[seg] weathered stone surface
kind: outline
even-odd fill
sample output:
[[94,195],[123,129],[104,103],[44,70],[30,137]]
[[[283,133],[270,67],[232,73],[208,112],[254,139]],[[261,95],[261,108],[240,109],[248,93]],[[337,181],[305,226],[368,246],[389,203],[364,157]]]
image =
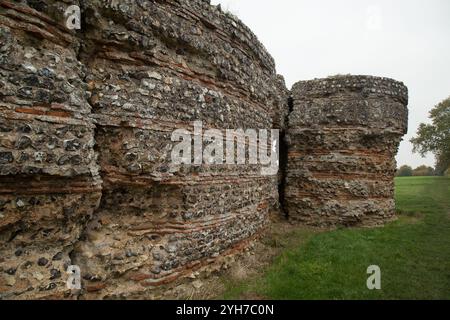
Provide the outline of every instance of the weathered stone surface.
[[[276,177],[261,177],[259,166],[173,166],[170,157],[172,147],[171,134],[177,128],[191,128],[193,121],[202,121],[205,128],[272,128],[272,110],[282,107],[283,98],[278,95],[279,81],[275,73],[273,60],[247,28],[205,1],[123,2],[106,1],[103,5],[86,4],[86,10],[94,12],[95,19],[87,19],[87,31],[85,35],[93,44],[80,54],[89,71],[86,80],[92,90],[91,104],[98,126],[96,137],[104,185],[102,204],[96,216],[85,232],[86,240],[78,243],[74,255],[75,261],[98,281],[105,283],[104,295],[114,296],[160,284],[190,272],[194,268],[226,252],[243,241],[257,234],[266,223],[269,203],[276,193]],[[86,279],[87,286],[93,281]]]
[[290,115],[287,136],[289,150],[288,156],[286,195],[286,203],[290,219],[313,225],[344,225],[348,226],[381,224],[393,218],[395,212],[393,179],[396,168],[395,158],[401,138],[407,131],[407,107],[408,96],[407,89],[403,84],[390,79],[365,76],[338,76],[329,78],[296,83],[292,89],[293,103],[293,111]]
[[101,196],[101,187],[94,149],[94,125],[90,116],[91,108],[88,102],[87,85],[83,82],[84,68],[77,58],[78,39],[59,25],[66,6],[49,0],[45,7],[45,14],[25,5],[11,2],[0,1],[0,132],[0,298],[62,298],[67,291],[65,283],[65,271],[71,260],[69,255],[98,204]]
[[4,298],[46,298],[67,296],[65,268],[71,264],[79,265],[83,276],[82,296],[87,298],[124,297],[141,293],[190,273],[220,256],[232,253],[258,234],[267,223],[269,209],[278,205],[277,176],[263,176],[259,165],[227,166],[223,165],[173,166],[170,156],[172,147],[171,134],[176,128],[192,129],[192,121],[202,121],[205,129],[267,129],[283,126],[287,93],[283,79],[276,75],[273,60],[249,29],[237,19],[204,1],[80,1],[83,30],[76,32],[66,30],[64,12],[69,4],[59,1],[0,2],[0,70],[1,74],[0,115],[1,144],[0,155],[1,236],[0,295]]

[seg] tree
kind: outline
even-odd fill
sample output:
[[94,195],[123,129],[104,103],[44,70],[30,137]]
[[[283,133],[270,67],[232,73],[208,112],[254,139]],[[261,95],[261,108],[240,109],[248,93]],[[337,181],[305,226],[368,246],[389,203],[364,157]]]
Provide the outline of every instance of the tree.
[[411,167],[407,165],[403,165],[398,169],[397,174],[398,177],[409,177],[413,175],[413,172],[412,167]]
[[450,154],[442,154],[444,155],[439,154],[437,155],[436,156],[436,166],[435,170],[437,175],[442,175],[442,173],[449,172],[450,168],[449,163],[450,165]]
[[413,170],[412,174],[414,175],[412,176],[434,176],[435,174],[435,170],[431,167],[427,167],[429,166],[422,165]]
[[414,148],[413,152],[418,152],[423,156],[430,152],[434,154],[436,158],[436,174],[441,175],[450,167],[450,96],[433,108],[430,112],[430,119],[432,120],[432,124],[420,124],[416,137],[410,140],[412,141]]

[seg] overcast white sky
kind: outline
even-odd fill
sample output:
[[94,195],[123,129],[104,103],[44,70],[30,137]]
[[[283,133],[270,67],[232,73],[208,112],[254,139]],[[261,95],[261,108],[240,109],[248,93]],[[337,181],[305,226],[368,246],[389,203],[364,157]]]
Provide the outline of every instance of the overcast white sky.
[[223,9],[232,12],[251,28],[275,59],[278,73],[284,75],[289,89],[296,81],[325,77],[336,74],[363,74],[389,77],[403,82],[409,87],[410,101],[409,133],[402,142],[397,160],[399,165],[408,164],[414,167],[424,164],[434,166],[434,157],[431,155],[424,159],[417,154],[413,154],[409,140],[415,133],[420,122],[428,122],[428,112],[435,105],[450,95],[450,1],[445,0],[256,0],[212,0],[212,4],[221,4]]

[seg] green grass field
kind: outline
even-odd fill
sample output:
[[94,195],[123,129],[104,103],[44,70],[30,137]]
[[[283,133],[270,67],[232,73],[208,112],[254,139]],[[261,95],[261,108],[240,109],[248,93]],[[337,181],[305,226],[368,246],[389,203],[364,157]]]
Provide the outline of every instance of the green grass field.
[[[396,197],[399,219],[385,227],[369,229],[343,229],[319,233],[306,229],[299,230],[285,236],[289,240],[282,253],[262,275],[244,281],[227,283],[226,299],[253,296],[270,299],[450,299],[450,179],[434,177],[411,177],[396,179]],[[381,269],[381,290],[368,290],[366,286],[367,275],[366,270],[369,265],[378,265]]]

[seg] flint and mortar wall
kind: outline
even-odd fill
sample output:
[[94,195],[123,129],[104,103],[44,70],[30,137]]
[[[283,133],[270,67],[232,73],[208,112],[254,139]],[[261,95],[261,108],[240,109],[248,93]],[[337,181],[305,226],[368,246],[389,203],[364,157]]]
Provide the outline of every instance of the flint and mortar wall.
[[[282,143],[281,166],[286,169],[277,176],[263,176],[259,165],[229,166],[222,165],[178,166],[171,162],[171,134],[176,128],[193,131],[192,121],[203,121],[203,128],[234,129],[281,129],[283,138],[290,94],[281,76],[276,75],[273,60],[249,29],[237,19],[202,0],[120,1],[0,1],[0,299],[49,298],[107,298],[148,297],[153,288],[190,274],[224,256],[238,252],[267,226],[269,211],[279,207],[277,186],[290,219],[317,225],[383,223],[393,215],[393,157],[406,127],[407,91],[401,84],[390,80],[370,77],[345,77],[298,83],[293,90],[294,110],[290,115],[286,146]],[[74,293],[66,288],[66,268],[73,264],[81,266],[84,290]],[[82,30],[76,32],[66,29],[64,13],[72,3],[82,8]]]
[[91,114],[88,87],[84,81],[86,69],[77,57],[80,40],[63,26],[63,14],[67,5],[57,1],[40,2],[38,9],[16,2],[0,1],[0,222],[0,298],[18,298],[63,297],[67,267],[73,264],[70,257],[73,248],[99,204],[101,196],[101,180],[94,150],[95,125]]
[[338,76],[330,78],[299,82],[292,88],[293,110],[289,117],[289,123],[287,133],[288,159],[285,202],[290,219],[311,225],[320,226],[340,225],[349,226],[382,224],[392,219],[395,213],[394,192],[394,176],[396,168],[395,156],[402,137],[407,131],[408,109],[407,111],[408,95],[407,88],[401,83],[390,79],[367,76]]
[[267,129],[280,126],[287,95],[283,80],[275,74],[274,61],[247,27],[238,20],[205,1],[112,1],[80,1],[82,12],[82,30],[76,33],[66,30],[64,13],[69,4],[62,1],[29,1],[25,3],[0,0],[0,70],[1,74],[0,119],[1,142],[0,147],[0,297],[5,298],[61,298],[70,294],[66,288],[64,272],[69,264],[80,265],[83,277],[83,295],[87,298],[116,298],[147,291],[151,287],[169,282],[214,261],[218,257],[238,251],[267,224],[268,210],[278,204],[277,176],[262,176],[259,165],[235,166],[174,166],[171,161],[171,134],[176,129],[184,128],[192,131],[192,121],[203,121],[204,128],[235,129]]

